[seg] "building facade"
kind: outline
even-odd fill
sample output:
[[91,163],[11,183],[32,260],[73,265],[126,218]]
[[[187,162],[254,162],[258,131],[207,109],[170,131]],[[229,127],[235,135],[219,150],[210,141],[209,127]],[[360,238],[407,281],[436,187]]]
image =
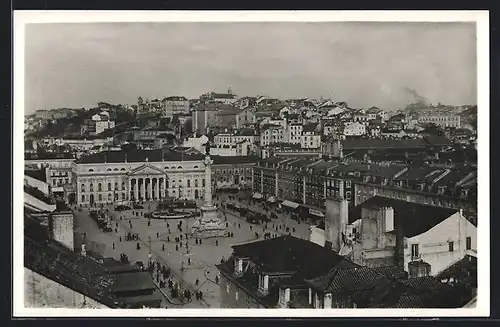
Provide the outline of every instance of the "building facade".
[[104,152],[80,158],[73,165],[74,182],[76,186],[76,204],[89,205],[121,202],[126,203],[141,200],[157,200],[167,197],[194,199],[202,197],[205,185],[204,168],[201,155],[185,155],[175,152],[164,152],[160,150],[138,150],[134,152],[113,151],[108,153]]

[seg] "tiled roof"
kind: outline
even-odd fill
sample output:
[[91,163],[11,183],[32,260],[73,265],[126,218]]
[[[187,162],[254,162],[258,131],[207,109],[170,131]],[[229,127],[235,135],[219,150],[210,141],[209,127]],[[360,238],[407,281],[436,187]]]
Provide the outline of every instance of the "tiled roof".
[[477,258],[467,254],[464,258],[456,262],[438,274],[435,278],[442,279],[452,278],[459,279],[465,278],[473,285],[477,286]]
[[48,196],[37,188],[25,184],[24,187],[24,192],[47,204],[55,204],[55,203],[54,199]]
[[24,173],[25,173],[26,176],[29,176],[40,181],[46,182],[46,174],[44,170],[42,169],[30,170],[32,169],[25,169]]
[[132,272],[128,273],[116,274],[111,277],[113,282],[112,286],[114,293],[120,292],[144,290],[155,289],[156,287],[151,276],[148,272],[143,271],[141,272]]
[[396,178],[395,180],[406,180],[411,181],[424,182],[428,176],[433,179],[438,177],[442,173],[444,172],[444,169],[438,169],[431,167],[424,167],[420,166],[418,167],[411,167],[405,172]]
[[318,125],[317,123],[309,123],[311,124],[306,124],[304,125],[302,130],[304,133],[311,132],[315,132]]
[[366,173],[366,174],[371,176],[384,178],[391,179],[399,172],[403,170],[406,166],[404,165],[393,164],[391,165],[386,166],[380,165],[370,165],[369,169]]
[[203,156],[199,155],[181,154],[180,152],[170,151],[163,151],[159,149],[155,150],[142,150],[120,151],[116,151],[102,152],[90,155],[84,156],[76,160],[76,163],[86,164],[93,163],[124,163],[126,158],[128,162],[146,162],[146,158],[150,162],[162,162],[162,152],[163,154],[163,161],[194,161],[203,160]]
[[399,223],[405,237],[411,237],[422,234],[443,221],[452,215],[457,212],[457,210],[403,201],[379,196],[370,198],[352,209],[349,213],[349,224],[361,218],[362,208],[373,208],[392,207],[394,210],[395,225],[396,227]]
[[224,164],[236,164],[255,163],[255,165],[258,161],[258,157],[256,156],[221,156],[211,155],[210,157],[213,161],[213,165]]
[[374,149],[411,149],[424,148],[429,144],[422,139],[393,140],[389,139],[347,139],[342,142],[342,146],[344,150],[351,150]]
[[66,159],[73,159],[73,153],[64,152],[62,153],[25,153],[24,157],[26,161],[27,160],[45,160]]
[[350,266],[336,267],[325,275],[306,281],[313,288],[326,292],[359,291],[372,289],[380,282],[387,279],[387,276],[383,274],[384,270],[377,270],[367,267],[360,267],[353,264]]
[[233,246],[233,254],[238,257],[247,257],[253,262],[258,263],[263,271],[272,272],[296,272],[305,269],[312,265],[316,267],[324,265],[333,266],[343,260],[343,257],[332,251],[309,241],[292,236],[286,235],[281,237]]
[[25,267],[56,282],[91,298],[109,307],[117,307],[119,304],[112,294],[112,283],[110,279],[107,275],[103,275],[103,269],[97,263],[90,259],[73,252],[54,242],[50,242],[47,244],[40,243],[25,235],[24,246],[24,263]]

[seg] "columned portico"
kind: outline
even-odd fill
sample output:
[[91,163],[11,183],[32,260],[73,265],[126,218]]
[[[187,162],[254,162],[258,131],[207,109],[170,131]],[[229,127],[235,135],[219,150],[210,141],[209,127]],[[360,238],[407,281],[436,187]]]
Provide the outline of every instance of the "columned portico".
[[131,192],[135,200],[159,200],[165,197],[166,174],[159,169],[151,165],[146,164],[129,173]]

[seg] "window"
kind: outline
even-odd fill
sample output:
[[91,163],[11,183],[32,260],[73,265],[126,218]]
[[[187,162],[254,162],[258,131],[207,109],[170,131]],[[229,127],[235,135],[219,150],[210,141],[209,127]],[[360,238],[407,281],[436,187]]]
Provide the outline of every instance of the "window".
[[81,201],[84,202],[85,200],[85,195],[82,195],[81,197]]
[[92,191],[93,193],[93,183],[90,183],[89,188],[91,193]]
[[191,187],[189,178],[187,181],[187,186],[188,188]]
[[108,183],[108,191],[111,191],[111,183]]
[[472,245],[471,241],[471,237],[466,237],[466,250],[471,250],[472,246],[470,245]]
[[195,187],[198,187],[198,180],[196,179],[195,178],[194,183]]
[[111,171],[110,167],[109,169],[108,167],[107,171]]
[[89,172],[93,172],[94,170],[93,169],[89,169]]
[[230,289],[230,285],[229,282],[226,286],[226,290],[229,295]]
[[238,300],[239,298],[239,294],[238,290],[235,290],[235,299]]
[[85,192],[85,184],[82,183],[81,186],[81,192]]
[[108,194],[108,201],[111,201],[112,199],[112,195],[110,194]]
[[351,200],[351,192],[349,191],[347,192],[346,193],[346,200]]
[[126,186],[125,188],[125,182],[122,182],[122,190],[125,190]]
[[118,190],[118,182],[115,182],[114,187],[115,190]]
[[351,188],[351,181],[347,181],[345,182],[346,184],[346,188]]
[[102,201],[102,194],[99,194],[98,197],[99,201]]
[[453,241],[449,241],[448,244],[449,248],[449,252],[453,252],[454,250],[454,243]]
[[98,183],[98,192],[101,192],[102,190],[102,184],[100,183]]
[[202,181],[202,187],[206,187],[205,186],[206,183],[204,178]]
[[122,193],[121,195],[121,199],[124,200],[125,200],[125,193]]
[[412,244],[411,249],[411,257],[412,259],[416,259],[419,258],[419,245],[417,244]]

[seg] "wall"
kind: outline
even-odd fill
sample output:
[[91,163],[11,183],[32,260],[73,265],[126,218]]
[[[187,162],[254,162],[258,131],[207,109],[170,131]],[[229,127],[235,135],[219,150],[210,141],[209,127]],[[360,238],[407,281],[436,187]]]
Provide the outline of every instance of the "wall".
[[99,309],[108,308],[108,307],[96,301],[70,289],[31,270],[24,267],[24,306],[30,308],[94,308]]
[[346,200],[334,199],[326,199],[325,226],[325,232],[326,240],[332,242],[332,247],[334,251],[339,251],[341,247],[341,232],[343,232],[348,222],[348,204]]
[[[471,237],[472,250],[477,250],[477,228],[457,212],[444,221],[426,232],[406,240],[405,245],[404,258],[405,270],[408,271],[408,264],[411,260],[411,244],[419,244],[419,252],[421,259],[431,265],[431,275],[435,275],[452,264],[465,256],[466,252],[466,237]],[[454,241],[454,252],[449,251],[449,241]]]
[[74,217],[72,212],[62,212],[51,215],[51,222],[52,231],[54,239],[62,244],[69,249],[73,251],[74,249]]
[[[221,275],[220,282],[220,290],[221,308],[265,308],[249,295],[243,290],[229,280],[225,276]],[[229,286],[229,292],[227,291]]]
[[325,244],[326,237],[325,236],[325,230],[317,227],[316,226],[312,226],[310,227],[309,240],[312,242],[321,246],[324,246]]

